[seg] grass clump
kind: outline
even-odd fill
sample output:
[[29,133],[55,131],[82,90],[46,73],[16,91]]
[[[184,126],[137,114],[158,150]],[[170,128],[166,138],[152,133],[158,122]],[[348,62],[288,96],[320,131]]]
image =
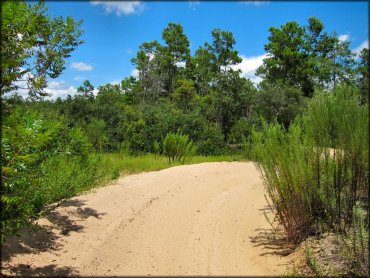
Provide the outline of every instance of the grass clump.
[[167,157],[169,163],[173,163],[176,161],[180,161],[184,165],[185,160],[189,160],[193,157],[196,152],[196,148],[192,142],[187,135],[183,135],[179,131],[176,133],[169,132],[163,140],[163,152]]

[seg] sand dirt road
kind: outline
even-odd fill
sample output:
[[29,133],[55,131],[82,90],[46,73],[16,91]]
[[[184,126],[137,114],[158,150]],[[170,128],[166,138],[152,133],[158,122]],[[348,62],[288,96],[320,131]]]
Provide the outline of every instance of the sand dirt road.
[[282,242],[278,237],[273,238],[270,227],[264,216],[264,212],[269,213],[264,196],[264,189],[261,178],[253,163],[235,162],[218,162],[175,167],[156,172],[151,172],[122,177],[115,183],[71,199],[50,213],[48,217],[38,221],[46,230],[18,239],[10,239],[2,248],[2,267],[5,274],[34,275],[81,275],[86,276],[119,275],[280,275],[285,273],[287,262],[286,257],[282,256],[285,252]]

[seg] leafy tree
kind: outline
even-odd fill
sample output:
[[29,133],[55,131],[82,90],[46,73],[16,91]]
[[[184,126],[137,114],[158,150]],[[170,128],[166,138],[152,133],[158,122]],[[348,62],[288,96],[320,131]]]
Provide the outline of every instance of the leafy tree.
[[93,118],[90,122],[85,128],[87,137],[88,137],[89,141],[94,148],[98,151],[103,151],[105,145],[107,140],[104,130],[105,128],[105,123],[103,120],[99,120],[95,118]]
[[293,87],[278,85],[264,85],[261,89],[257,94],[255,111],[258,115],[262,115],[265,120],[270,123],[276,122],[282,124],[287,128],[297,115],[302,113],[304,111],[306,104],[305,98],[302,96],[302,92],[298,89]]
[[[309,61],[306,54],[301,50],[305,47],[304,36],[303,38],[305,32],[303,27],[299,26],[299,24],[295,22],[289,22],[278,28],[270,27],[270,36],[268,37],[269,41],[265,46],[265,50],[270,55],[263,61],[263,65],[258,68],[257,74],[265,78],[265,82],[274,84],[279,83],[288,84],[292,86],[298,85],[301,90],[309,81],[309,75],[303,72],[310,68],[308,66]],[[304,90],[306,90],[306,95],[311,95],[313,91],[312,85]]]
[[177,87],[174,92],[173,95],[173,99],[179,108],[186,112],[190,110],[192,108],[196,92],[195,90],[194,83],[193,81],[185,79],[179,79],[177,83]]
[[230,131],[229,139],[229,143],[234,144],[240,144],[244,141],[243,140],[250,137],[252,132],[252,125],[250,121],[249,121],[245,118],[241,118],[235,122]]
[[208,93],[211,88],[211,82],[215,74],[213,70],[214,66],[212,62],[213,54],[205,47],[200,46],[196,51],[195,55],[192,59],[192,64],[194,64],[194,67],[192,76],[195,82],[198,94],[203,96],[208,94]]
[[162,83],[159,58],[161,50],[161,46],[156,40],[151,42],[145,42],[139,46],[139,50],[136,57],[132,58],[131,61],[136,67],[139,72],[139,78],[140,84],[142,89],[140,94],[141,96],[141,103],[145,105],[145,100],[150,100],[157,99],[161,95],[163,86]]
[[93,95],[94,90],[94,86],[92,85],[91,84],[89,80],[85,80],[83,83],[83,86],[79,86],[77,90],[77,92],[83,95],[86,99],[90,99],[94,98],[94,93]]
[[358,73],[357,82],[360,89],[361,101],[363,103],[368,103],[369,101],[369,53],[369,49],[368,48],[364,48],[361,52],[359,57],[360,59],[358,63],[357,71]]
[[316,87],[325,88],[335,87],[339,83],[349,83],[352,78],[352,70],[354,63],[353,56],[349,48],[349,42],[341,42],[335,33],[331,35],[323,31],[324,27],[323,23],[315,17],[310,17],[307,26],[301,26],[296,22],[288,22],[279,28],[273,27],[269,29],[270,32],[269,41],[265,46],[265,50],[269,53],[268,57],[264,59],[263,65],[258,68],[257,74],[265,79],[263,82],[278,85],[295,87],[301,90],[305,96],[311,97]]
[[[106,84],[102,86],[98,87],[99,92],[98,93],[94,105],[95,117],[99,120],[103,120],[105,124],[105,134],[107,138],[105,150],[112,151],[117,150],[118,146],[122,143],[125,137],[124,132],[124,123],[126,119],[127,113],[128,110],[132,110],[125,105],[125,97],[122,93],[119,85]],[[127,119],[128,122],[132,119]]]
[[246,117],[250,116],[250,112],[252,104],[252,94],[255,90],[251,81],[241,77],[240,78],[239,71],[230,70],[223,74],[218,76],[218,80],[215,86],[216,93],[215,94],[215,113],[217,121],[220,125],[223,131],[225,143],[228,141],[228,135],[231,128],[238,119],[243,116]]
[[125,98],[125,103],[129,105],[137,104],[139,100],[138,97],[139,92],[140,94],[140,82],[133,77],[131,75],[130,77],[124,78],[121,82],[121,89],[123,94]]
[[47,77],[54,78],[58,77],[65,68],[65,59],[69,57],[71,52],[75,50],[77,46],[83,43],[79,38],[83,32],[79,27],[82,21],[76,21],[70,17],[63,18],[61,17],[51,19],[46,13],[47,9],[42,1],[36,4],[28,4],[24,1],[3,1],[1,4],[1,58],[1,81],[0,83],[1,95],[5,93],[20,89],[28,89],[30,96],[34,97],[47,95],[43,90],[46,86],[46,81]]
[[221,70],[225,73],[229,66],[237,64],[243,60],[238,56],[238,52],[235,50],[233,48],[236,42],[232,33],[232,32],[220,30],[219,28],[216,28],[211,31],[213,38],[212,44],[207,43],[205,44],[207,48],[212,55],[211,60],[213,64],[213,69],[217,72],[221,72]]
[[183,28],[181,24],[169,23],[167,27],[162,31],[162,37],[165,42],[167,46],[163,50],[163,57],[160,57],[161,61],[161,70],[163,71],[167,70],[166,87],[169,96],[171,96],[176,79],[181,63],[185,64],[189,61],[190,57],[189,41],[187,37],[183,32]]

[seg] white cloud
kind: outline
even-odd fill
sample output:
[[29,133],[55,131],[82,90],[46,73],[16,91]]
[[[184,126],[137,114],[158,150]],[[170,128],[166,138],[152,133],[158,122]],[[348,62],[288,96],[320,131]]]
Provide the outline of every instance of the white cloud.
[[[47,86],[44,90],[44,92],[48,94],[50,96],[45,96],[45,99],[49,99],[54,100],[59,97],[64,98],[65,98],[69,95],[73,96],[76,94],[77,90],[75,87],[70,85],[64,81],[47,80]],[[32,73],[28,72],[22,78],[22,80],[16,81],[15,80],[14,85],[18,86],[20,88],[12,92],[5,94],[8,95],[13,95],[11,94],[16,93],[20,96],[25,99],[30,96],[29,95],[29,90],[27,84],[27,79],[34,76],[33,75]]]
[[51,99],[56,99],[59,97],[63,99],[67,97],[69,95],[73,96],[77,93],[77,89],[74,86],[70,85],[64,81],[51,81],[50,83],[49,81],[47,88],[45,88],[45,92],[49,94],[50,96],[44,98]]
[[348,34],[343,34],[338,37],[339,41],[343,42],[348,40],[350,37]]
[[261,82],[262,78],[255,76],[257,68],[263,64],[263,59],[267,58],[267,54],[264,54],[259,56],[254,56],[248,57],[241,55],[239,56],[242,58],[242,62],[237,65],[232,66],[232,69],[236,70],[240,69],[241,71],[241,76],[251,79],[251,81],[255,84],[259,84],[257,83]]
[[126,53],[131,55],[133,52],[133,50],[129,48],[126,50]]
[[200,5],[200,1],[190,1],[192,0],[188,1],[188,7],[193,10],[196,10],[197,6]]
[[119,80],[114,80],[110,82],[108,82],[112,85],[117,85],[121,83],[121,81]]
[[131,72],[131,76],[135,78],[138,78],[139,76],[139,70],[135,69],[134,68]]
[[17,33],[17,37],[19,41],[22,41],[23,37],[23,34],[19,33]]
[[82,62],[72,62],[71,66],[72,68],[77,70],[80,71],[91,71],[93,69],[92,65]]
[[244,5],[248,5],[259,6],[269,3],[269,1],[241,1],[240,3]]
[[99,91],[97,88],[94,88],[93,93],[94,96],[98,96],[97,95]]
[[369,48],[369,40],[365,40],[367,41],[362,42],[359,46],[352,50],[353,53],[358,57],[360,54],[362,50],[362,49],[367,48]]
[[176,62],[175,65],[180,68],[184,68],[186,64],[186,62]]
[[128,1],[122,2],[116,1],[118,2],[112,1],[91,1],[90,3],[93,5],[101,5],[105,8],[104,9],[107,14],[111,13],[115,13],[117,16],[133,14],[137,14],[143,11],[144,7],[142,3],[139,1]]
[[73,79],[73,80],[78,81],[86,80],[86,77],[82,76],[75,76]]

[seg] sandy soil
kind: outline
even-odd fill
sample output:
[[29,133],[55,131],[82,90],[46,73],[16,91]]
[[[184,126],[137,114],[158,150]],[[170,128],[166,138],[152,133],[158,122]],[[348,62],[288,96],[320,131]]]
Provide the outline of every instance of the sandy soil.
[[264,215],[269,212],[264,196],[264,189],[261,178],[253,163],[233,162],[219,162],[175,167],[156,172],[151,172],[122,177],[115,183],[71,199],[67,201],[38,222],[46,229],[20,238],[11,238],[2,247],[2,266],[4,274],[33,275],[81,275],[85,276],[118,275],[280,275],[285,273],[287,263],[286,250],[281,239],[274,234]]

